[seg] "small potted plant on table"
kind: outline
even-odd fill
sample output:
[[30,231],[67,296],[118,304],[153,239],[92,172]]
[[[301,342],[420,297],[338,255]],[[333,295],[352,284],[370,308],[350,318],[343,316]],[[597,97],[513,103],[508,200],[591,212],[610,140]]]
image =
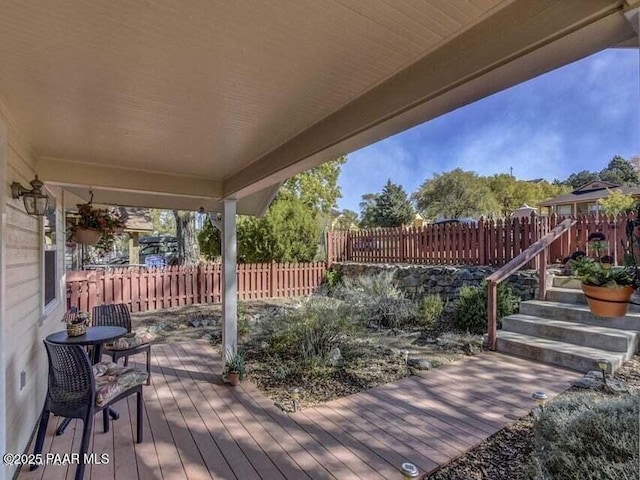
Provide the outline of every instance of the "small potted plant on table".
[[244,364],[244,357],[240,353],[236,352],[237,353],[228,352],[226,361],[225,366],[225,375],[228,382],[231,386],[235,386],[239,384],[242,379],[244,379],[246,372]]
[[589,235],[589,242],[590,250],[595,256],[583,256],[573,260],[570,263],[575,276],[582,281],[582,289],[587,299],[587,302],[592,313],[597,316],[611,318],[626,316],[629,302],[636,286],[636,279],[633,268],[626,266],[614,266],[612,256],[602,256],[603,251],[606,246],[604,234],[597,232]]
[[89,312],[83,311],[71,310],[64,315],[62,320],[66,325],[67,332],[68,336],[73,337],[85,334],[90,324],[91,320]]

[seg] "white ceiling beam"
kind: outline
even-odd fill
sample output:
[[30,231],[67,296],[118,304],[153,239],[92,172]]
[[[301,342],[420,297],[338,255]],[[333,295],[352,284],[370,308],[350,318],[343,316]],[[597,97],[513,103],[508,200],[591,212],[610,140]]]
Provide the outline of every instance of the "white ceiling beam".
[[[222,201],[218,199],[197,198],[193,197],[144,192],[133,192],[95,188],[91,190],[93,194],[93,202],[97,204],[130,207],[165,209],[171,210],[200,211],[210,213],[222,213],[223,208]],[[277,192],[278,185],[242,198],[237,203],[238,214],[262,217]],[[67,193],[65,197],[65,208],[73,208],[75,204],[88,202],[91,198],[89,187],[79,187],[67,186],[63,188]]]
[[83,163],[48,157],[40,157],[36,163],[35,169],[41,180],[53,184],[69,187],[86,187],[108,189],[121,192],[142,193],[151,193],[184,197],[219,200],[222,195],[222,185],[220,181],[204,178],[150,171],[146,171],[87,163]]
[[[629,39],[633,34],[630,25],[623,19],[621,2],[612,0],[517,0],[487,19],[309,128],[225,181],[224,197],[239,198],[339,156],[385,138],[513,85]],[[544,55],[536,55],[536,51],[544,51]]]

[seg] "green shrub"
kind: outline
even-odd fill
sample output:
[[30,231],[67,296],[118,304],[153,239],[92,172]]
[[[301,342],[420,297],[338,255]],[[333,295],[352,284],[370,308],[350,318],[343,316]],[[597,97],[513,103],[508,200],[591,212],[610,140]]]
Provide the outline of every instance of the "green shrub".
[[335,294],[347,303],[350,309],[350,316],[366,325],[373,323],[381,327],[396,328],[406,324],[413,323],[417,317],[416,306],[411,300],[407,299],[399,288],[393,283],[393,274],[389,272],[385,272],[375,275],[358,277],[354,279],[347,278],[343,279],[343,288]]
[[529,470],[531,480],[581,480],[585,479],[637,480],[639,469],[639,419],[640,397],[633,395],[617,397],[596,395],[592,393],[580,393],[561,398],[550,404],[541,415],[535,426],[534,433],[534,449]]
[[425,297],[419,302],[417,322],[421,325],[427,327],[433,327],[444,313],[445,303],[440,295],[436,294],[430,294]]
[[308,299],[297,308],[281,312],[266,322],[262,327],[261,338],[266,343],[268,353],[284,360],[295,359],[306,362],[325,361],[329,353],[335,348],[340,346],[354,330],[354,324],[348,320],[346,307],[341,301],[326,297],[314,296]]
[[[487,332],[487,288],[485,283],[479,286],[463,286],[458,293],[457,301],[454,310],[453,319],[455,328],[477,334],[481,334]],[[497,311],[499,319],[517,312],[519,308],[520,299],[509,286],[503,283],[498,285],[497,292]]]
[[337,270],[330,269],[325,271],[323,277],[323,282],[331,291],[340,285],[342,281],[342,273]]

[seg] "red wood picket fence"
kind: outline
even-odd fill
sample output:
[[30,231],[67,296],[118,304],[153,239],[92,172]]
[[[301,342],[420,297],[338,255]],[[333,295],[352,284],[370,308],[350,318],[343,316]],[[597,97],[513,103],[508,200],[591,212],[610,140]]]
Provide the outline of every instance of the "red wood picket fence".
[[[87,271],[71,271],[66,273],[67,295],[67,307],[75,306],[82,310],[90,311],[96,305],[115,303],[125,303],[132,312],[162,309],[195,304],[220,302],[222,298],[221,287],[221,264],[203,264],[194,267],[177,266],[158,268],[137,267]],[[312,294],[321,284],[326,267],[324,262],[311,263],[279,263],[239,264],[237,269],[238,295],[239,300],[302,296]]]
[[[328,264],[346,261],[368,263],[410,263],[434,265],[466,265],[501,266],[517,256],[555,227],[566,217],[533,217],[529,218],[500,220],[480,219],[476,225],[454,224],[426,225],[422,227],[396,228],[354,231],[329,231],[326,238]],[[626,240],[626,226],[627,216],[609,218],[603,215],[579,216],[569,233],[553,244],[550,250],[549,261],[555,263],[578,249],[586,250],[589,233],[604,232],[609,244],[609,254],[616,257],[617,262],[621,262],[624,254],[621,240]]]

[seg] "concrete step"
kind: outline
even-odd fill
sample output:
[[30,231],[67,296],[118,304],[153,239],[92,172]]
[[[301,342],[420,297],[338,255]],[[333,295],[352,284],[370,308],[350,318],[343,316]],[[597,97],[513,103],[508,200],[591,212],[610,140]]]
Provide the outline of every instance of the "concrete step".
[[623,352],[631,355],[638,349],[640,333],[632,331],[615,329],[604,327],[544,318],[535,317],[521,314],[516,314],[502,319],[502,330],[530,336],[553,340],[581,346],[616,352]]
[[640,331],[640,312],[629,311],[625,317],[607,318],[597,317],[590,313],[588,305],[580,305],[568,303],[537,300],[531,300],[520,303],[520,314],[543,318],[566,321],[617,329]]
[[[549,301],[563,303],[569,303],[583,305],[587,305],[587,300],[581,289],[557,287],[550,287],[547,291],[546,300]],[[629,304],[628,312],[635,312],[640,313],[640,305]],[[631,299],[631,301],[637,304],[640,304],[640,296],[635,292]]]
[[552,282],[552,286],[555,287],[567,289],[574,289],[581,290],[581,282],[577,278],[564,276],[554,276]]
[[610,364],[610,373],[614,372],[630,357],[621,352],[614,352],[556,341],[508,331],[500,330],[497,336],[497,351],[563,367],[585,373],[592,370],[598,370],[598,359],[606,359]]
[[568,288],[560,287],[549,287],[547,290],[546,300],[551,302],[568,303],[586,305],[587,301],[585,296],[581,289]]

